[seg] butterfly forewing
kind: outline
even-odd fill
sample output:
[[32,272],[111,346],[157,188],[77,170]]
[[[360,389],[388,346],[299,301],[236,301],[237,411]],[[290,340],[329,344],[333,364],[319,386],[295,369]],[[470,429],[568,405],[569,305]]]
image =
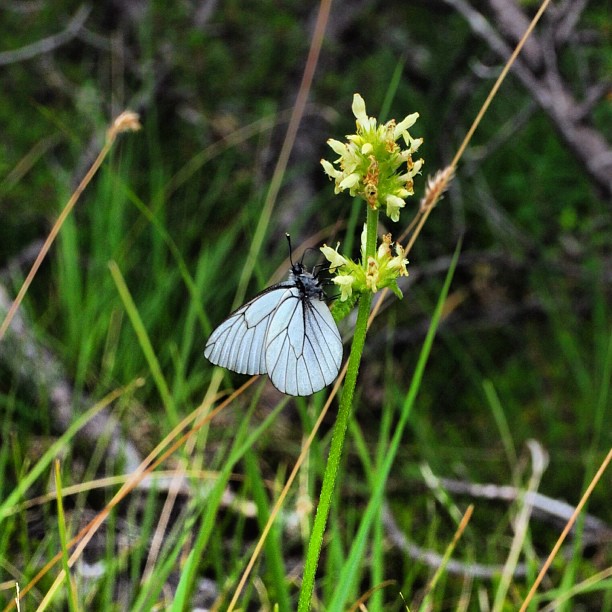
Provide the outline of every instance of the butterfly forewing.
[[212,363],[242,374],[266,374],[264,351],[266,335],[271,313],[276,309],[286,289],[283,285],[278,285],[265,291],[227,317],[212,333],[205,348],[204,354]]

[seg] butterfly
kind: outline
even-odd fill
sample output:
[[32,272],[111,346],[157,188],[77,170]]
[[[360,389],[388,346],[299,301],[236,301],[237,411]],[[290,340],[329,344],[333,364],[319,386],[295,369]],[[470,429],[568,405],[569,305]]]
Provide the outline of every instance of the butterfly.
[[337,326],[325,301],[326,297],[317,273],[310,272],[300,263],[292,263],[288,279],[264,290],[228,316],[212,333],[206,344],[204,354],[212,363],[242,374],[267,374],[275,387],[281,392],[295,396],[308,396],[320,390],[335,380],[340,369],[343,351],[341,338]]

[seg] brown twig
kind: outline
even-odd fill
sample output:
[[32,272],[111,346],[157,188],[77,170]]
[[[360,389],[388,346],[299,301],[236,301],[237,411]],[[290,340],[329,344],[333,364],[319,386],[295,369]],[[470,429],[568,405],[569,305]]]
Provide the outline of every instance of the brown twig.
[[[436,569],[442,567],[443,555],[429,549],[424,548],[410,541],[399,528],[389,508],[386,504],[383,509],[382,519],[384,524],[386,533],[393,545],[403,552],[407,554],[409,558]],[[479,563],[472,563],[462,562],[451,558],[447,563],[445,569],[449,574],[489,580],[499,577],[503,570],[503,565],[487,565]],[[515,577],[521,577],[526,575],[527,568],[525,564],[520,564],[515,567]]]

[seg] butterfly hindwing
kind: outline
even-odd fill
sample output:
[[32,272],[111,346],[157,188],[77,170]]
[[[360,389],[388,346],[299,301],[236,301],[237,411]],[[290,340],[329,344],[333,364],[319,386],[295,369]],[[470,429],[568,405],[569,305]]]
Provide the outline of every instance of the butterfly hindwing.
[[325,386],[331,383],[337,377],[341,364],[343,351],[341,338],[336,324],[326,302],[319,300],[314,300],[308,304],[311,314],[306,319],[307,324],[306,335],[314,353],[319,356],[318,360]]
[[272,315],[269,326],[265,351],[266,368],[273,385],[282,392],[292,395],[310,395],[330,384],[337,377],[342,357],[342,345],[339,333],[328,308],[324,301],[316,297],[309,299],[302,297],[298,288],[292,288],[286,298]]

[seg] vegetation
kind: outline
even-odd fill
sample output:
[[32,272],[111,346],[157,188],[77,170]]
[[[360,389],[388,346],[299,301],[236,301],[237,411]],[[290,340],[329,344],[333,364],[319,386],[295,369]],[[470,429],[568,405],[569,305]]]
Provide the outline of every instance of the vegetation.
[[[311,7],[302,3],[96,3],[90,7],[66,1],[8,4],[1,9],[0,77],[5,94],[0,107],[0,325],[67,201],[79,194],[0,343],[0,604],[10,610],[20,589],[22,609],[93,610],[296,609],[339,403],[330,388],[305,399],[282,396],[263,377],[254,380],[212,367],[202,356],[211,329],[241,302],[288,273],[285,231],[309,266],[325,261],[317,250],[324,242],[358,258],[364,207],[334,192],[318,161],[330,153],[325,141],[354,132],[351,98],[358,91],[381,121],[417,112],[425,166],[398,224],[381,215],[378,229],[398,239],[415,215],[429,175],[449,164],[503,65],[494,37],[513,49],[512,20],[482,2],[491,29],[476,34],[474,9],[454,0],[438,3],[341,3]],[[461,159],[447,193],[432,211],[409,253],[408,277],[397,278],[403,300],[389,293],[367,333],[310,605],[315,610],[518,610],[574,510],[612,446],[610,384],[612,373],[610,182],[603,147],[612,118],[601,83],[610,72],[612,50],[603,43],[609,15],[604,3],[548,11],[521,56],[519,69],[507,77]],[[612,512],[609,469],[603,472],[530,604],[532,610],[612,610]],[[139,113],[142,129],[108,139],[111,123],[125,108]],[[355,311],[339,322],[348,357],[356,318]],[[109,151],[94,177],[85,177],[106,141]],[[556,104],[570,95],[580,104],[560,116]],[[551,81],[559,87],[549,109],[543,105]],[[530,19],[537,7],[507,3]],[[317,56],[317,18],[327,29]]]

